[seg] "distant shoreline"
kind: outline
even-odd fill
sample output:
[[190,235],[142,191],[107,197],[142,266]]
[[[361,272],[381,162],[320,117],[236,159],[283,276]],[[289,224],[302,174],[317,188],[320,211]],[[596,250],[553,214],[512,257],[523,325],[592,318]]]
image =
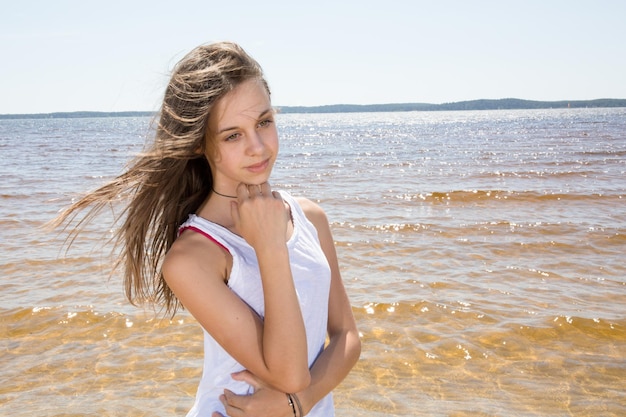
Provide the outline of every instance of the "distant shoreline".
[[[324,105],[320,106],[276,106],[280,112],[285,114],[294,113],[344,113],[367,112],[395,112],[418,111],[454,111],[477,110],[490,110],[541,109],[566,108],[605,108],[626,107],[626,99],[565,100],[555,101],[538,101],[509,98],[505,99],[485,99],[438,104],[422,103],[400,103],[363,105],[349,104]],[[0,114],[0,119],[42,119],[65,118],[92,118],[115,117],[148,117],[155,116],[155,112],[145,111],[100,112],[92,111],[77,111],[72,112],[37,113],[33,114]]]

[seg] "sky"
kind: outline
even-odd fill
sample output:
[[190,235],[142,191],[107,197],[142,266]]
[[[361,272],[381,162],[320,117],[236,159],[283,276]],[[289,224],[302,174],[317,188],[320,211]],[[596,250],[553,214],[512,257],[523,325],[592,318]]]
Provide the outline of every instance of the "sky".
[[90,1],[60,0],[5,0],[0,8],[0,114],[42,113],[76,111],[157,111],[172,67],[189,51],[200,44],[223,40],[236,41],[262,65],[272,90],[274,106],[343,104],[442,103],[487,98],[518,98],[532,100],[583,100],[601,98],[626,98],[626,1],[618,0],[433,1],[411,0],[319,0],[303,2],[280,0],[195,1],[127,0]]

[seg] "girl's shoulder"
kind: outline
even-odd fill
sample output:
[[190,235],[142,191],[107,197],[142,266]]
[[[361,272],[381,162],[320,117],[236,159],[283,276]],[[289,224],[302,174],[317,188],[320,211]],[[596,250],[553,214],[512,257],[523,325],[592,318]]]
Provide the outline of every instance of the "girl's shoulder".
[[326,214],[320,205],[307,198],[303,197],[295,197],[294,199],[298,204],[306,217],[318,230],[322,227],[327,227],[328,221]]
[[197,272],[211,270],[221,279],[225,279],[225,274],[222,272],[227,270],[230,258],[228,251],[223,247],[207,238],[203,235],[192,230],[189,230],[184,232],[176,239],[167,253],[163,261],[162,268],[163,274],[166,281],[176,280],[180,275],[195,275]]

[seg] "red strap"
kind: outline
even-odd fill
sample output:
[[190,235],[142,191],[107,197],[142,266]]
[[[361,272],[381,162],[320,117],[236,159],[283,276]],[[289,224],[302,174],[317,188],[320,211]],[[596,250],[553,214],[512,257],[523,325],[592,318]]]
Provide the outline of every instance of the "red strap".
[[179,235],[186,230],[191,230],[201,234],[218,245],[230,254],[230,251],[222,244],[210,235],[204,231],[194,226],[184,226],[179,229]]

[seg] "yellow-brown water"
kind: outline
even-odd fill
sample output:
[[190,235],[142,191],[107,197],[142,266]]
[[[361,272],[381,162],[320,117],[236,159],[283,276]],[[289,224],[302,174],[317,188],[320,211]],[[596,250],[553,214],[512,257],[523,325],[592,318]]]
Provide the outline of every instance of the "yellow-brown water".
[[[360,362],[335,392],[337,416],[626,416],[626,231],[626,109],[577,110],[314,115],[280,115],[281,159],[274,174],[274,186],[318,200],[331,220],[344,278],[364,344]],[[105,243],[111,229],[107,213],[65,253],[62,237],[39,229],[77,192],[91,189],[120,171],[127,159],[142,148],[149,119],[61,119],[0,121],[0,275],[0,415],[83,416],[183,416],[192,404],[202,364],[202,337],[197,323],[183,311],[171,321],[126,304],[117,275],[108,280],[110,261]]]

